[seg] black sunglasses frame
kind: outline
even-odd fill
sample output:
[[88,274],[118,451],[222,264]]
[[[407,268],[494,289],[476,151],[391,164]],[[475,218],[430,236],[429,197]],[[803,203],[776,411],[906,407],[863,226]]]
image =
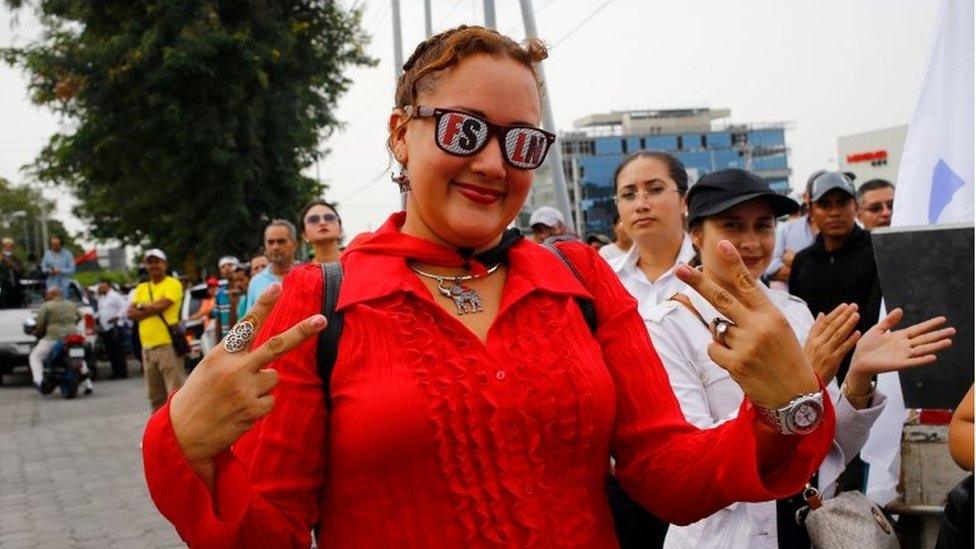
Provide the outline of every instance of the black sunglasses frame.
[[[490,140],[490,136],[494,136],[498,141],[504,158],[507,164],[516,169],[523,170],[536,170],[544,164],[549,151],[556,140],[556,135],[535,126],[527,125],[520,125],[502,126],[494,124],[482,117],[465,111],[437,108],[426,106],[417,106],[414,113],[415,118],[434,118],[435,127],[434,140],[437,146],[444,152],[453,156],[466,157],[475,155],[485,148]],[[437,130],[443,117],[449,114],[458,114],[474,118],[485,124],[488,129],[489,138],[486,138],[482,144],[469,152],[461,153],[447,149],[439,140]],[[509,158],[506,143],[507,134],[512,130],[525,129],[540,132],[545,139],[545,146],[537,166],[531,167],[519,166]]]

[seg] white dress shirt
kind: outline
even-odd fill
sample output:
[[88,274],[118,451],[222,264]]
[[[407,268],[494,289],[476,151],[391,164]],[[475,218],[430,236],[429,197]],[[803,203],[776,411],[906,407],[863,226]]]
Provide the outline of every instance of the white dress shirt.
[[618,247],[616,241],[601,247],[598,251],[599,255],[609,262],[614,259],[624,256],[628,252]]
[[620,279],[625,288],[638,302],[638,311],[647,322],[655,306],[684,289],[686,285],[676,277],[674,271],[679,263],[687,263],[696,255],[689,235],[684,235],[675,264],[652,282],[637,265],[639,257],[638,248],[635,244],[625,255],[609,261],[610,266]]
[[[678,302],[667,301],[654,308],[651,318],[645,320],[655,348],[665,367],[676,396],[688,421],[701,428],[713,427],[735,417],[745,394],[726,371],[711,360],[706,351],[713,338],[709,330],[695,314]],[[776,501],[756,503],[736,503],[686,527],[670,525],[665,543],[665,548],[705,547],[712,548],[777,548]],[[877,390],[870,407],[863,410],[855,410],[839,392],[836,381],[831,381],[827,391],[835,407],[836,431],[833,446],[819,469],[819,485],[823,499],[833,495],[836,480],[848,462],[863,446],[871,426],[881,412],[885,402],[884,396]],[[788,320],[802,346],[814,321],[805,303],[799,298],[762,286],[767,295]],[[689,287],[681,292],[687,295],[706,323],[720,315],[705,299]]]
[[97,314],[100,326],[103,331],[109,331],[114,325],[108,321],[113,318],[117,318],[117,325],[124,325],[128,304],[126,298],[122,297],[121,294],[113,289],[110,289],[106,294],[98,297],[98,310]]

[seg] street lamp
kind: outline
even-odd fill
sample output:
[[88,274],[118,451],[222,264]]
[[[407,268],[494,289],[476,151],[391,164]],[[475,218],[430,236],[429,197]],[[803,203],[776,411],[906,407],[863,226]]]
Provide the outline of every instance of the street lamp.
[[20,210],[9,213],[11,218],[22,218],[23,233],[24,249],[26,253],[30,253],[30,243],[28,233],[27,212],[23,210]]

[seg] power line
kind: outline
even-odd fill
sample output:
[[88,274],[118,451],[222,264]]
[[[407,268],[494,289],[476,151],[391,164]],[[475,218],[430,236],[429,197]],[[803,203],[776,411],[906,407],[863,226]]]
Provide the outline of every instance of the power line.
[[614,1],[612,0],[607,0],[587,16],[567,33],[558,40],[549,48],[550,50],[554,49],[580,29],[584,25],[594,17],[608,5]]
[[457,0],[448,12],[440,19],[436,25],[439,28],[450,16],[459,6],[464,0]]

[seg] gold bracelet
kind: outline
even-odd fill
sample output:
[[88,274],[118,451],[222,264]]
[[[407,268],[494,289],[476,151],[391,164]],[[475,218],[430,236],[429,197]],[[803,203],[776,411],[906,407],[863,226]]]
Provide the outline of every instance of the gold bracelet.
[[873,398],[875,385],[872,380],[870,389],[866,394],[860,395],[856,395],[852,394],[846,381],[841,385],[841,390],[847,400],[851,403],[854,408],[859,409],[867,408],[870,404]]

